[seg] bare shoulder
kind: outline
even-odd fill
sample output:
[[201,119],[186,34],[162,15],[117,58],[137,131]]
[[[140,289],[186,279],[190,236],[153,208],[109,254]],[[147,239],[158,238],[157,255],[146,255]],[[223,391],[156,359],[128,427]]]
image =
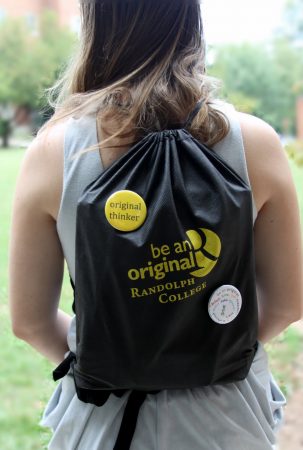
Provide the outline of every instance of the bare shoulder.
[[33,140],[26,151],[25,158],[38,159],[46,157],[52,157],[57,154],[63,149],[64,137],[68,119],[65,119],[40,130],[37,135]]
[[248,114],[237,112],[241,128],[246,157],[249,176],[258,211],[260,211],[266,202],[280,190],[289,187],[293,188],[293,182],[285,150],[277,133],[268,123],[254,116]]
[[20,193],[23,189],[27,193],[27,197],[32,199],[32,201],[46,213],[47,213],[56,220],[59,205],[61,197],[63,181],[64,139],[67,122],[67,118],[41,131],[33,140],[25,152],[18,178],[17,187]]
[[265,122],[253,116],[238,113],[241,126],[249,175],[258,211],[258,215],[254,227],[254,244],[259,313],[259,339],[265,342],[286,328],[292,322],[298,320],[302,314],[303,285],[302,280],[303,261],[302,256],[302,243],[298,197],[286,153],[278,135],[274,129]]

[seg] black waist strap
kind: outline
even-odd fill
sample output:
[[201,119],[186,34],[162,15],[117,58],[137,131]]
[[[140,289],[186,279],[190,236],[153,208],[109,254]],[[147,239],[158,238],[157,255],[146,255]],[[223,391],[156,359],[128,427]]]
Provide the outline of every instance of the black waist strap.
[[[119,431],[113,450],[129,450],[132,441],[136,426],[138,416],[140,408],[148,394],[155,394],[159,392],[159,390],[155,391],[142,391],[132,390],[128,398],[125,408]],[[76,359],[76,355],[71,351],[68,355],[53,372],[53,379],[56,381],[65,376]],[[106,394],[104,398],[108,398],[111,392],[112,393],[117,396],[121,396],[127,390],[111,390],[103,392],[102,393]],[[98,406],[100,406],[100,402],[97,402]]]
[[118,435],[113,450],[129,450],[135,430],[138,416],[140,408],[144,401],[148,393],[154,394],[160,391],[142,392],[144,391],[131,391],[124,412]]
[[59,365],[53,372],[53,377],[54,381],[58,381],[57,380],[64,377],[68,372],[73,361],[76,360],[76,355],[72,352],[70,351],[68,355]]

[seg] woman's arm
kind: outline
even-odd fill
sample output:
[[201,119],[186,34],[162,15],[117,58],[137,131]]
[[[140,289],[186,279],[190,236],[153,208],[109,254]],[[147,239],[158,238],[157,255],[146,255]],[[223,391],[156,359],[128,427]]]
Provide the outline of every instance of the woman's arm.
[[259,340],[264,343],[276,336],[293,322],[302,318],[303,287],[302,244],[298,202],[295,188],[285,152],[275,131],[267,124],[261,120],[245,114],[240,114],[240,118],[250,179],[258,211],[258,215],[254,229],[256,267],[259,313]]
[[38,351],[56,364],[62,361],[64,354],[68,351],[67,334],[70,323],[71,317],[58,309],[63,277],[64,259],[61,246],[56,229],[56,222],[50,213],[53,206],[54,195],[58,192],[58,179],[61,168],[55,167],[54,146],[60,145],[55,152],[63,154],[62,141],[62,129],[55,134],[51,132],[49,140],[42,136],[35,139],[27,150],[23,159],[16,186],[13,205],[9,252],[9,301],[13,332],[18,337],[26,341]]

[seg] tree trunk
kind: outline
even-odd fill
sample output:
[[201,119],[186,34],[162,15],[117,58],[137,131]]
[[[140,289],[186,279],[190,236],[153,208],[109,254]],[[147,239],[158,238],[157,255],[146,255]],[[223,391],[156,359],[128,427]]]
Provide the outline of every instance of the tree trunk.
[[3,133],[2,140],[2,144],[3,148],[9,148],[9,133],[5,133],[4,135]]

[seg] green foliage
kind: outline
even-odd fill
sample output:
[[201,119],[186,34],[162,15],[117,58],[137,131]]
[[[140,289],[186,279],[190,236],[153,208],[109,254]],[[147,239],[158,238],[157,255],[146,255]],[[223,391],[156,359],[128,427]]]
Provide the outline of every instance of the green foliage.
[[51,86],[56,78],[60,69],[70,53],[75,38],[74,34],[61,28],[55,15],[51,12],[47,11],[42,17],[39,26],[39,32],[33,32],[25,23],[22,19],[7,19],[0,24],[0,103],[5,104],[26,105],[35,108],[40,107],[43,102],[42,98],[44,89]]
[[299,381],[293,373],[296,363],[295,361],[297,356],[302,352],[303,344],[303,335],[293,327],[289,327],[280,334],[280,335],[273,339],[270,343],[265,345],[265,347],[269,354],[272,363],[271,366],[273,373],[279,385],[286,396],[289,397],[299,385]]
[[0,135],[2,138],[2,143],[4,147],[6,147],[8,142],[8,138],[11,132],[11,125],[10,120],[4,119],[3,120],[0,116]]
[[228,99],[236,108],[236,109],[240,111],[249,114],[253,114],[257,109],[258,111],[259,104],[259,100],[250,96],[246,95],[239,91],[235,92],[231,92],[230,94],[227,94]]
[[274,35],[272,41],[267,43],[253,44],[247,43],[222,45],[214,49],[214,63],[210,68],[210,74],[223,80],[224,86],[223,95],[240,110],[256,115],[271,124],[278,132],[288,134],[295,133],[295,107],[297,97],[303,94],[303,54],[302,50],[303,42],[303,0],[288,0],[285,9],[281,26]]
[[302,230],[303,232],[303,167],[298,165],[294,160],[290,159],[289,162],[296,188],[298,196],[299,207],[300,211],[300,216],[301,220]]
[[303,65],[303,56],[286,38],[277,38],[268,46],[248,43],[221,45],[214,49],[214,62],[209,69],[210,75],[223,80],[223,96],[244,112],[248,112],[262,118],[273,126],[278,132],[291,133],[295,132],[295,109],[296,99],[303,87],[302,81]]
[[289,156],[289,158],[293,160],[298,166],[303,167],[303,141],[296,140],[286,145],[286,150]]

